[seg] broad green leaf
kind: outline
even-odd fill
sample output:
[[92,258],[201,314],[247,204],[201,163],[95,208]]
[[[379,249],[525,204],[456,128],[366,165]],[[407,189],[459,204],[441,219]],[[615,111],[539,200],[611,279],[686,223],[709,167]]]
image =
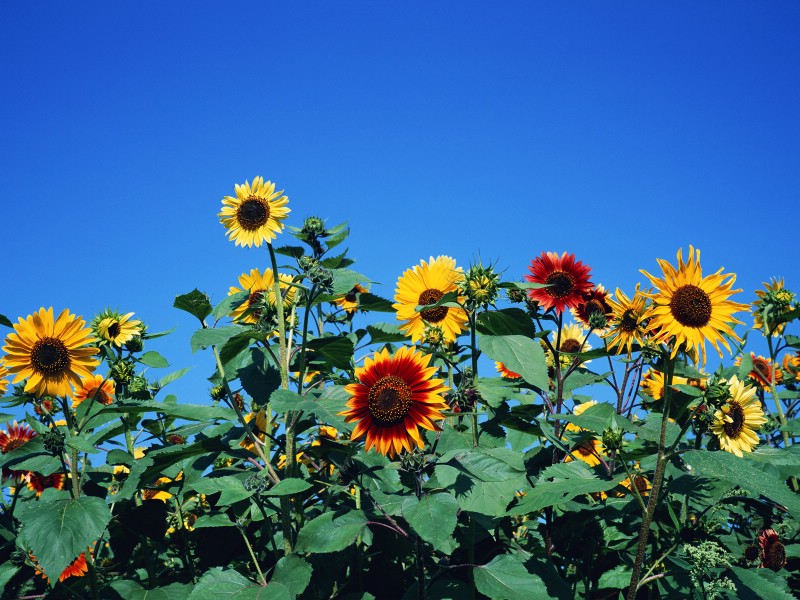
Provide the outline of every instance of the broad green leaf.
[[229,315],[238,307],[249,299],[250,294],[249,290],[244,290],[235,293],[228,296],[215,307],[214,308],[211,314],[216,320]]
[[236,526],[225,513],[218,513],[216,514],[209,514],[201,515],[194,524],[194,529],[203,528],[226,527]]
[[239,325],[228,325],[228,326],[216,328],[205,328],[197,330],[192,336],[191,341],[191,348],[193,352],[214,345],[218,346],[225,343],[229,339],[246,331],[249,328]]
[[235,411],[223,406],[212,406],[188,404],[172,404],[155,401],[139,401],[130,403],[120,402],[113,403],[101,409],[100,413],[134,413],[155,412],[162,413],[169,417],[178,418],[195,421],[213,420],[217,419],[231,421],[235,421],[237,417]]
[[478,338],[478,344],[481,350],[492,359],[503,363],[506,368],[521,375],[526,382],[540,389],[547,390],[549,386],[544,352],[539,343],[528,337],[517,335],[495,336],[483,335]]
[[359,534],[366,526],[368,519],[362,511],[356,510],[339,515],[333,512],[327,512],[306,523],[297,536],[296,552],[319,553],[327,553],[340,551],[354,543]]
[[59,576],[67,566],[94,543],[105,529],[111,518],[111,511],[102,499],[85,496],[75,499],[57,500],[49,502],[40,501],[39,505],[25,511],[22,521],[22,527],[25,539],[50,581],[58,581]]
[[191,367],[186,367],[168,374],[159,380],[158,385],[162,388],[180,378],[193,368]]
[[481,481],[490,482],[497,482],[504,481],[524,475],[525,471],[521,454],[506,448],[477,448],[470,450],[458,450],[449,452],[440,459],[440,464],[449,464],[472,475]]
[[207,571],[195,585],[187,600],[292,600],[292,596],[284,585],[280,584],[270,585],[263,587],[232,569],[226,570],[216,567]]
[[302,594],[311,580],[313,569],[311,565],[304,559],[296,554],[291,554],[280,559],[276,565],[270,581],[270,585],[281,584],[286,587],[292,598]]
[[477,320],[477,329],[479,333],[486,335],[502,336],[505,335],[519,335],[530,338],[533,338],[536,333],[535,327],[531,318],[524,310],[517,308],[507,308],[500,310],[490,310],[479,314]]
[[61,462],[51,454],[45,450],[42,441],[41,436],[37,436],[25,443],[19,447],[12,450],[5,454],[0,454],[0,466],[16,470],[24,470],[37,472],[43,475],[49,475],[57,471],[62,469]]
[[272,364],[272,359],[264,348],[252,348],[250,352],[250,362],[239,367],[237,373],[243,388],[253,399],[257,404],[264,404],[268,401],[270,394],[280,386],[280,372]]
[[169,363],[166,358],[156,351],[146,351],[139,359],[140,363],[153,368],[165,368],[169,366]]
[[309,340],[306,346],[312,357],[308,364],[325,364],[337,368],[346,370],[350,368],[354,349],[353,341],[349,337],[343,336],[331,336]]
[[476,385],[476,388],[480,396],[482,402],[494,408],[499,407],[502,403],[510,400],[514,400],[523,403],[529,399],[520,394],[518,388],[517,384],[497,377],[480,377]]
[[368,292],[359,293],[359,309],[374,312],[386,312],[391,313],[396,312],[390,300],[389,300]]
[[129,580],[119,580],[111,583],[101,597],[111,600],[184,600],[188,595],[191,590],[191,586],[187,584],[174,583],[167,586],[150,589],[143,588],[139,583]]
[[432,545],[434,550],[438,549],[449,540],[457,524],[457,514],[459,507],[458,501],[449,493],[437,493],[426,495],[419,499],[415,496],[407,496],[402,504],[402,515],[422,539]]
[[0,590],[4,589],[7,584],[11,579],[18,572],[20,567],[14,565],[9,562],[4,562],[6,563],[0,564]]
[[360,273],[349,269],[329,269],[333,277],[332,294],[339,295],[345,294],[354,288],[356,284],[367,284],[371,283],[371,279]]
[[620,589],[626,589],[630,582],[632,574],[632,570],[630,566],[622,564],[602,574],[597,585],[599,589],[609,588]]
[[275,248],[274,251],[278,254],[295,258],[299,258],[304,255],[305,251],[302,247],[298,246],[285,245],[280,247]]
[[289,496],[304,492],[313,487],[310,483],[302,479],[296,478],[288,478],[282,480],[273,487],[266,491],[263,495],[270,496]]
[[218,506],[227,506],[234,503],[249,497],[253,495],[253,491],[245,489],[242,480],[232,475],[218,477],[205,477],[193,483],[190,487],[199,493],[208,495],[221,492],[221,496],[217,502]]
[[207,316],[211,314],[212,308],[208,297],[205,293],[201,292],[197,289],[192,290],[194,291],[176,297],[174,302],[173,307],[183,310],[195,316],[202,324]]
[[515,497],[517,490],[529,486],[524,477],[520,477],[499,482],[484,482],[464,475],[460,475],[452,487],[462,510],[494,517],[498,517],[505,514],[508,506]]
[[595,433],[602,434],[608,423],[609,417],[613,414],[619,428],[625,431],[634,431],[633,423],[623,416],[617,415],[614,406],[608,403],[598,402],[598,403],[586,409],[579,415],[569,414],[561,414],[553,415],[554,418],[570,422],[582,428]]
[[395,324],[379,322],[367,326],[366,329],[370,335],[370,339],[369,343],[379,343],[381,344],[399,342],[403,342],[407,340],[408,336],[400,330],[400,328]]
[[298,405],[304,400],[304,397],[297,393],[290,390],[282,389],[278,389],[273,391],[269,398],[270,408],[279,413],[287,412],[297,410]]
[[741,585],[737,585],[737,597],[741,600],[788,600],[796,598],[788,588],[786,579],[779,574],[775,573],[768,569],[749,569],[733,566],[731,568],[735,577]]
[[10,328],[14,326],[13,325],[11,321],[4,315],[0,314],[0,325],[2,325]]
[[524,565],[511,555],[502,553],[486,565],[473,568],[473,574],[475,585],[478,591],[492,599],[519,600],[528,600],[549,599],[550,597],[544,582],[539,576],[528,572]]

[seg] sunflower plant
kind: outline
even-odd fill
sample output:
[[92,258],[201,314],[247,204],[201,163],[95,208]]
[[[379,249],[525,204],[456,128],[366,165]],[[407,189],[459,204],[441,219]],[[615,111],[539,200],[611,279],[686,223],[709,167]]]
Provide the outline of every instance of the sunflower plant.
[[800,308],[784,279],[773,279],[749,298],[723,269],[704,273],[698,249],[678,250],[675,263],[658,258],[659,273],[643,263],[643,280],[629,291],[595,282],[589,263],[564,250],[540,252],[517,278],[479,261],[461,265],[451,256],[412,257],[388,290],[358,271],[344,244],[350,229],[314,215],[292,226],[288,196],[258,176],[224,197],[218,217],[228,239],[254,258],[247,272],[221,274],[217,291],[180,293],[173,304],[197,323],[188,343],[208,365],[208,399],[182,403],[167,387],[189,369],[160,374],[169,364],[143,315],[109,308],[90,318],[43,307],[13,321],[0,316],[5,332],[0,359],[0,392],[8,423],[0,429],[2,481],[0,572],[3,597],[166,598],[392,598],[787,598],[800,593],[800,455],[796,450],[800,396],[800,339],[795,334]]

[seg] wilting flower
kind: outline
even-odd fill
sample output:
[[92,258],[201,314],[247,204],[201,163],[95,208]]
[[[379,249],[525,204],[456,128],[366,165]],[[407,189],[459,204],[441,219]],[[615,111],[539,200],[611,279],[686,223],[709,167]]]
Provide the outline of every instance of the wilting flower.
[[[37,436],[37,433],[25,423],[19,424],[15,420],[13,424],[7,423],[7,431],[0,431],[0,453],[5,454],[22,446],[33,438]],[[2,478],[5,479],[13,477],[20,482],[27,474],[27,471],[11,470],[3,467],[2,472]]]
[[557,313],[561,313],[568,308],[574,308],[581,302],[583,295],[591,290],[592,286],[590,275],[591,269],[580,261],[575,262],[575,255],[564,252],[560,255],[553,252],[543,252],[540,256],[533,260],[529,268],[531,275],[525,275],[525,281],[549,285],[545,287],[528,291],[529,298],[538,302],[545,311],[554,308]]
[[584,329],[592,329],[596,334],[601,336],[605,333],[612,311],[609,294],[602,285],[598,285],[582,295],[581,301],[574,308],[570,309],[573,316]]
[[34,491],[38,499],[46,488],[53,488],[59,490],[64,489],[66,477],[63,473],[56,473],[49,475],[42,475],[37,473],[29,472],[25,478],[26,485],[30,491]]
[[495,366],[496,369],[500,374],[502,378],[512,380],[516,380],[523,379],[521,375],[515,372],[508,369],[502,362],[496,361]]
[[743,458],[743,452],[752,452],[753,448],[760,442],[756,433],[767,421],[756,393],[756,387],[747,386],[734,375],[728,382],[731,396],[725,404],[715,412],[711,430],[717,437],[722,449]]
[[[59,583],[70,577],[82,577],[88,573],[88,566],[86,558],[86,553],[81,553],[78,557],[67,566],[59,576]],[[51,582],[39,564],[35,556],[31,552],[30,556],[31,560],[36,563],[35,568],[36,573],[49,582]],[[89,551],[91,556],[91,548],[87,551]]]
[[[580,443],[571,449],[572,455],[592,467],[601,464],[601,455],[605,453],[605,449],[601,441],[595,438],[591,438]],[[578,416],[590,407],[596,405],[597,401],[592,400],[575,406],[572,413]],[[578,432],[585,432],[586,430],[568,421],[565,427],[565,431]],[[565,462],[571,462],[573,459],[569,453],[565,458]]]
[[780,542],[778,534],[771,527],[762,531],[758,539],[759,547],[761,551],[762,562],[760,567],[765,568],[769,568],[777,572],[787,564],[785,546]]
[[424,443],[418,429],[420,427],[433,431],[439,430],[434,421],[444,419],[442,411],[449,409],[442,395],[447,389],[442,380],[434,378],[437,368],[428,366],[432,356],[425,356],[410,347],[402,347],[392,356],[384,349],[365,359],[364,367],[356,368],[355,375],[358,382],[344,387],[351,396],[347,403],[348,410],[341,412],[347,422],[357,422],[351,436],[352,441],[366,436],[365,448],[367,452],[374,446],[379,453],[393,457],[404,449],[410,452],[413,445],[423,449]]
[[112,403],[114,399],[115,387],[113,379],[106,379],[101,375],[96,374],[83,379],[80,387],[73,395],[72,407],[76,407],[81,404],[84,400],[90,399],[103,405],[108,405]]
[[254,178],[252,186],[247,182],[234,185],[236,197],[227,196],[222,199],[223,206],[219,215],[221,223],[226,227],[229,238],[238,246],[258,247],[264,242],[270,243],[283,228],[283,221],[291,210],[287,207],[288,199],[282,191],[275,191],[275,184],[259,176]]
[[606,300],[611,308],[611,319],[610,326],[604,337],[607,341],[607,347],[610,352],[616,347],[618,353],[625,349],[630,358],[633,344],[643,345],[647,331],[645,315],[646,311],[646,299],[640,292],[640,285],[637,283],[633,299],[629,298],[617,287],[615,294],[616,300],[610,297]]
[[419,312],[415,310],[418,305],[428,305],[437,302],[447,293],[458,291],[458,283],[465,277],[461,267],[456,268],[455,260],[447,256],[439,256],[427,262],[423,260],[411,269],[406,270],[398,280],[394,298],[396,302],[393,306],[397,312],[397,319],[405,322],[399,328],[415,342],[420,341],[424,335],[426,323],[439,326],[448,342],[456,340],[468,320],[467,313],[460,307],[439,307],[423,310]]
[[[642,375],[640,383],[642,390],[655,400],[663,400],[665,384],[664,373],[655,369],[650,369]],[[673,386],[681,384],[696,387],[701,390],[705,390],[707,379],[703,378],[689,378],[673,375],[672,384]]]
[[[276,307],[276,297],[274,287],[275,280],[272,270],[268,268],[264,270],[263,274],[255,267],[249,273],[244,273],[239,276],[238,280],[242,288],[231,286],[228,293],[229,296],[245,290],[249,292],[249,296],[246,301],[239,305],[230,315],[234,320],[245,323],[256,324],[262,315],[262,310],[267,307],[272,308]],[[297,288],[290,284],[294,281],[290,275],[279,273],[280,287],[285,311],[290,309],[293,303]]]
[[[783,373],[780,367],[776,367],[769,358],[758,356],[751,352],[750,355],[753,368],[747,375],[747,378],[755,382],[762,390],[769,390],[773,381],[773,376],[775,385],[781,383],[783,377]],[[736,358],[735,363],[736,366],[741,366],[742,362],[742,356]]]
[[48,309],[43,308],[14,325],[15,332],[6,337],[3,349],[6,353],[4,363],[10,373],[14,375],[13,384],[27,378],[24,390],[36,395],[65,396],[71,394],[71,384],[80,385],[80,377],[88,377],[100,362],[92,357],[100,351],[96,348],[88,347],[88,343],[95,341],[82,318],[77,318],[65,309],[55,321],[52,307]]
[[772,278],[769,283],[763,282],[765,290],[756,290],[757,299],[752,304],[752,312],[754,320],[754,328],[764,332],[765,316],[773,337],[781,336],[786,326],[786,322],[774,325],[774,321],[783,313],[788,312],[792,309],[792,304],[795,298],[795,294],[784,287],[784,279]]
[[660,342],[674,337],[673,358],[682,346],[690,355],[698,351],[705,365],[705,341],[709,339],[721,356],[720,341],[729,352],[730,346],[722,334],[726,334],[739,341],[738,337],[728,323],[743,323],[732,316],[733,312],[746,309],[746,305],[728,300],[729,296],[740,291],[731,289],[736,277],[733,273],[722,275],[722,268],[712,275],[703,277],[700,262],[700,251],[690,246],[688,262],[684,263],[681,250],[677,252],[678,270],[662,258],[657,260],[664,274],[663,279],[651,275],[645,271],[641,271],[658,290],[653,293],[644,294],[653,300],[653,305],[647,313],[652,318],[648,326],[654,330]]
[[135,314],[132,312],[122,315],[118,311],[110,309],[106,309],[93,319],[92,324],[92,330],[99,340],[100,344],[110,344],[117,347],[121,347],[143,333],[143,327],[141,321],[130,319]]
[[358,294],[367,292],[367,290],[359,284],[356,284],[349,292],[334,300],[335,304],[341,309],[347,312],[348,314],[352,314],[356,312],[358,308]]

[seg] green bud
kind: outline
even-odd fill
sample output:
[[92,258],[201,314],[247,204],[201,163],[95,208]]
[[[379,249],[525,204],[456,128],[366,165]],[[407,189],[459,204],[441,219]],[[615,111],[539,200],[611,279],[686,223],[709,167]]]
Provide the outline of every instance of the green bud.
[[57,428],[53,428],[42,436],[42,440],[44,447],[47,451],[55,456],[60,455],[64,449],[64,443],[65,437],[64,433]]
[[302,233],[313,236],[320,236],[325,233],[325,225],[324,220],[318,217],[312,217],[307,218],[304,222],[302,228]]
[[614,420],[614,425],[608,427],[603,431],[602,442],[606,449],[610,451],[618,451],[622,448],[624,437],[624,433],[622,429],[616,426],[616,420]]
[[213,400],[218,401],[222,400],[226,395],[225,391],[225,387],[221,384],[212,387],[209,391],[210,396]]
[[141,337],[137,335],[132,338],[127,342],[125,344],[125,349],[131,352],[138,352],[142,351],[143,347],[143,341]]
[[110,375],[117,385],[126,385],[130,383],[132,378],[134,375],[134,366],[132,362],[127,360],[119,360],[112,365],[110,371]]

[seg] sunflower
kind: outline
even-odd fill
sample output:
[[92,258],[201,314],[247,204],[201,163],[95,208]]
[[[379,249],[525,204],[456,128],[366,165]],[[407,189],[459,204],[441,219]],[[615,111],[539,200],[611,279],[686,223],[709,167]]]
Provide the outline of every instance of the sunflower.
[[496,361],[495,366],[496,369],[500,374],[503,379],[514,380],[518,380],[522,378],[521,375],[508,369],[502,362]]
[[598,285],[582,295],[581,301],[573,308],[569,310],[580,326],[584,329],[588,329],[601,336],[606,332],[608,325],[608,321],[612,312],[612,308],[609,302],[610,297],[603,285]]
[[[650,369],[643,374],[640,382],[640,386],[643,391],[655,400],[659,400],[663,399],[665,386],[664,373],[655,369]],[[681,384],[692,386],[704,391],[706,388],[707,378],[689,378],[673,375],[672,386]]]
[[4,361],[0,358],[0,396],[2,396],[6,393],[8,386],[8,380],[4,378],[8,375],[8,371],[4,365]]
[[57,490],[62,490],[64,487],[66,476],[62,473],[56,473],[49,475],[43,475],[31,472],[26,475],[26,484],[27,488],[35,493],[37,498],[41,496],[44,490],[48,488],[53,488]]
[[442,395],[448,389],[441,379],[434,378],[437,368],[429,366],[431,355],[425,356],[410,347],[402,347],[391,357],[386,348],[365,359],[364,367],[356,368],[355,375],[359,382],[347,385],[345,389],[351,396],[347,403],[349,409],[341,412],[347,422],[358,421],[351,435],[351,441],[366,436],[365,450],[369,451],[374,446],[378,452],[392,458],[403,450],[412,451],[413,444],[422,449],[424,444],[418,426],[433,431],[440,430],[434,421],[444,419],[442,411],[449,409]]
[[[585,341],[587,334],[579,325],[573,323],[566,325],[562,328],[558,348],[555,349],[559,352],[559,360],[562,368],[568,368],[573,362],[589,364],[592,361],[584,361],[573,354],[577,353],[586,352],[593,347]],[[548,366],[554,366],[554,360],[549,348],[546,348],[546,361]]]
[[769,568],[774,571],[778,571],[786,565],[787,561],[785,546],[781,542],[777,533],[774,529],[769,528],[762,531],[759,536],[758,541],[760,551],[760,555],[762,559],[761,568]]
[[4,361],[9,372],[15,376],[13,384],[27,378],[24,390],[37,395],[66,396],[71,393],[71,383],[79,386],[81,377],[88,377],[100,362],[92,357],[99,352],[99,348],[87,347],[88,343],[96,341],[82,319],[71,314],[65,309],[54,322],[52,307],[48,309],[43,308],[14,325],[15,332],[6,337],[3,349],[6,353]]
[[[275,280],[272,269],[266,268],[262,274],[259,269],[255,268],[248,273],[241,274],[238,279],[239,283],[242,287],[230,287],[228,295],[232,295],[245,290],[249,292],[249,298],[236,308],[230,315],[234,320],[244,323],[257,324],[262,316],[262,310],[265,306],[276,307],[276,297],[274,287]],[[294,281],[291,275],[279,273],[280,287],[285,310],[290,309],[294,301],[297,288],[290,284]]]
[[632,347],[634,343],[643,345],[647,329],[645,316],[646,312],[646,299],[640,292],[640,286],[638,282],[632,300],[617,287],[615,294],[616,300],[608,298],[608,303],[611,308],[611,321],[609,329],[604,336],[607,340],[607,347],[609,351],[616,347],[619,354],[625,347],[629,358],[632,353]]
[[168,477],[160,477],[154,482],[153,486],[141,490],[141,494],[142,500],[158,500],[165,503],[174,496],[172,494],[159,488],[173,482],[182,480],[183,474],[181,470],[174,480]]
[[[441,329],[447,342],[456,341],[468,320],[467,314],[461,307],[438,307],[420,311],[415,310],[418,305],[432,304],[440,300],[445,294],[458,290],[457,284],[465,277],[460,267],[456,268],[455,260],[447,256],[438,256],[427,263],[423,260],[411,269],[406,270],[398,280],[394,298],[396,302],[393,306],[397,312],[397,319],[405,322],[399,328],[416,343],[423,338],[426,324],[436,325]],[[463,297],[458,300],[463,302]]]
[[[773,364],[771,360],[762,356],[757,356],[752,351],[750,355],[753,369],[747,374],[747,378],[751,380],[763,390],[768,390],[771,388],[773,377],[776,385],[782,382],[783,377],[783,373],[780,367]],[[742,362],[742,357],[738,356],[734,362],[735,366],[741,366]]]
[[786,322],[773,326],[774,320],[782,313],[790,311],[796,295],[784,287],[784,279],[772,278],[769,283],[763,282],[765,290],[756,290],[757,299],[751,304],[754,321],[754,328],[764,332],[764,317],[767,316],[773,337],[779,337],[785,330]]
[[122,315],[118,311],[110,309],[106,309],[93,319],[92,324],[93,333],[98,337],[100,345],[109,344],[117,347],[121,347],[134,338],[142,334],[143,328],[141,321],[130,319],[135,314],[132,312]]
[[[37,436],[37,433],[25,423],[19,424],[15,420],[13,424],[7,423],[7,431],[0,431],[0,453],[5,454],[19,448],[32,439]],[[19,481],[23,480],[27,476],[28,472],[8,469],[3,466],[2,473],[2,479],[13,478]]]
[[290,210],[287,206],[288,198],[280,191],[275,192],[275,184],[259,176],[254,178],[252,186],[247,182],[234,185],[236,197],[226,196],[222,201],[223,207],[218,215],[222,224],[226,227],[229,238],[238,246],[258,247],[264,242],[270,243],[283,228],[282,220],[286,218]]
[[358,307],[358,295],[369,291],[359,284],[356,284],[351,290],[334,301],[337,306],[349,314],[352,314],[356,312]]
[[544,311],[554,308],[556,312],[560,314],[567,308],[574,308],[581,302],[583,295],[591,290],[593,285],[590,280],[591,268],[576,260],[574,255],[563,252],[561,256],[553,252],[542,252],[540,256],[533,260],[529,268],[531,275],[525,275],[525,281],[549,285],[547,287],[529,290],[528,295],[530,299],[538,302]]
[[657,289],[657,292],[644,294],[654,301],[647,315],[652,318],[648,326],[654,330],[659,341],[674,337],[672,357],[683,347],[690,356],[699,351],[704,365],[706,361],[705,341],[710,340],[721,356],[720,341],[730,353],[730,346],[722,334],[726,334],[738,341],[740,340],[728,323],[744,324],[732,316],[733,312],[747,309],[746,305],[728,300],[729,296],[740,291],[731,289],[736,277],[733,273],[722,275],[722,268],[712,275],[703,277],[700,265],[700,251],[690,246],[688,262],[684,263],[681,250],[677,252],[678,270],[662,258],[657,260],[664,273],[663,279],[651,275],[645,271],[641,271]]
[[[267,423],[266,414],[266,410],[262,408],[256,413],[250,413],[244,416],[246,422],[249,423],[254,420],[255,420],[252,426],[253,432],[260,441],[264,442],[266,435]],[[240,442],[239,446],[255,454],[256,454],[255,443],[248,437],[247,436]]]
[[[86,558],[86,552],[82,553],[63,570],[59,577],[59,583],[70,577],[82,577],[88,573],[88,566]],[[31,552],[30,557],[35,564],[35,573],[39,575],[50,583],[49,579],[39,564],[35,556]],[[91,556],[91,547],[89,550]]]
[[80,387],[73,395],[73,400],[72,404],[73,408],[78,406],[85,400],[89,399],[104,405],[108,405],[112,403],[114,399],[115,387],[113,379],[105,379],[102,375],[95,374],[83,379]]
[[[605,453],[605,449],[601,441],[591,438],[580,443],[571,449],[572,454],[582,461],[593,467],[602,463],[601,455]],[[592,400],[575,406],[573,409],[573,415],[579,415],[592,406],[596,405],[597,401]],[[565,427],[565,431],[569,431],[577,433],[588,431],[573,423],[568,422]],[[565,462],[571,462],[573,459],[569,453],[565,458]]]
[[800,380],[800,351],[798,351],[793,354],[785,354],[783,361],[783,368],[789,376],[794,377],[795,380]]
[[743,451],[750,453],[759,442],[756,432],[767,420],[761,407],[760,401],[756,396],[756,387],[747,386],[734,375],[728,382],[729,389],[731,396],[727,403],[715,412],[711,430],[717,437],[722,449],[743,458]]

